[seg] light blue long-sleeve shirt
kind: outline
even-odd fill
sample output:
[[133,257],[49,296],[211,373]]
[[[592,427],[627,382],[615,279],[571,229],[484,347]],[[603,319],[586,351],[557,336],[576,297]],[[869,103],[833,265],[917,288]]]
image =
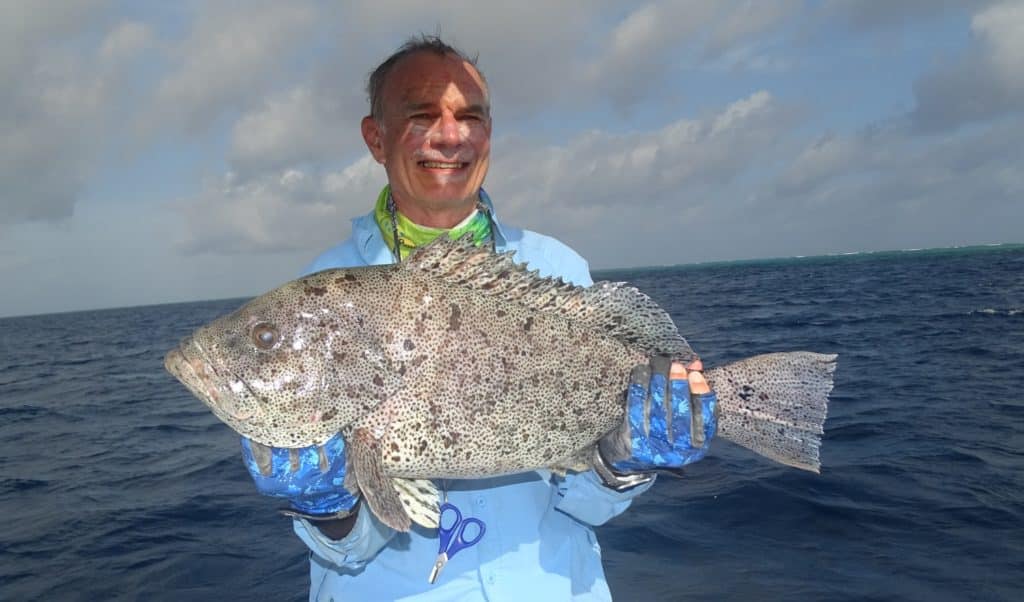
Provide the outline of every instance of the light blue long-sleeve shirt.
[[[609,600],[611,596],[603,572],[599,546],[592,528],[623,512],[635,497],[651,486],[650,482],[623,493],[606,488],[592,471],[558,477],[544,471],[474,480],[451,480],[438,484],[446,488],[448,501],[459,507],[464,516],[482,519],[488,528],[480,542],[452,557],[433,586],[426,581],[438,552],[438,533],[415,525],[409,533],[398,533],[380,523],[370,512],[360,512],[351,532],[341,540],[331,540],[305,520],[295,519],[294,530],[312,551],[310,600],[482,600]],[[515,261],[527,263],[543,276],[557,276],[584,287],[592,283],[586,261],[563,243],[535,232],[504,226],[495,221],[498,251],[515,251]],[[329,268],[388,264],[394,260],[371,213],[352,220],[352,237],[318,257],[307,269],[309,273]]]

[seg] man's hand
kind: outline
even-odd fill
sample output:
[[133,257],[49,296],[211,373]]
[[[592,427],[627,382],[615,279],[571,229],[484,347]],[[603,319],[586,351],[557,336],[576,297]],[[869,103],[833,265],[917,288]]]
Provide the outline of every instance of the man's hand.
[[358,502],[358,498],[350,494],[344,487],[345,465],[344,441],[339,433],[322,445],[292,450],[288,449],[262,447],[243,437],[242,442],[243,458],[259,492],[264,495],[281,498],[289,502],[292,510],[285,513],[315,520],[328,520],[346,517]]
[[639,365],[632,371],[627,400],[627,418],[621,428],[605,437],[600,443],[601,454],[614,470],[626,473],[664,468],[676,468],[698,461],[706,455],[710,442],[717,430],[715,408],[717,400],[701,373],[702,367],[699,359],[687,366],[656,357],[647,365]]

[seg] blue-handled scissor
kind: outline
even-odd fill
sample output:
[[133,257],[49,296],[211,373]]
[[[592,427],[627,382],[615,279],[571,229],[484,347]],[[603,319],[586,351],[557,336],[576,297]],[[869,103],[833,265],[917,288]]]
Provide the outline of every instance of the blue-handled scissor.
[[[440,507],[440,516],[438,529],[440,542],[439,553],[427,581],[433,584],[449,559],[462,550],[472,546],[480,541],[486,531],[484,522],[476,518],[463,518],[461,513],[455,505],[445,502]],[[469,539],[465,537],[467,525],[475,525],[477,533]],[[451,520],[450,526],[445,526],[447,520]]]

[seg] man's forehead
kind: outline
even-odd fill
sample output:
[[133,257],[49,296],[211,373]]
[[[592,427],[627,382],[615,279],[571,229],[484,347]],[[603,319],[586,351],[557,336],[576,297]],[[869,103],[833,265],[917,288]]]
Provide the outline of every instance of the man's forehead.
[[441,56],[424,52],[409,56],[396,65],[386,84],[386,95],[395,95],[402,104],[421,104],[439,101],[447,93],[456,91],[468,99],[485,100],[487,95],[486,85],[474,66],[458,57],[450,55]]

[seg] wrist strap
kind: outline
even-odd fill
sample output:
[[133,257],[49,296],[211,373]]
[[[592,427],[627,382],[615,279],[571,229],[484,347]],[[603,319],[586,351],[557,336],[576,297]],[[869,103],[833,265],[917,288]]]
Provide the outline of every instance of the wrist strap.
[[608,462],[604,458],[599,445],[594,447],[593,460],[593,467],[605,486],[620,492],[650,482],[655,478],[655,474],[651,472],[623,473],[614,470]]
[[358,512],[359,505],[358,501],[352,508],[345,510],[341,510],[333,513],[321,514],[312,514],[301,511],[293,507],[284,508],[279,510],[281,514],[289,517],[303,519],[313,522],[317,522],[339,520],[353,515]]

